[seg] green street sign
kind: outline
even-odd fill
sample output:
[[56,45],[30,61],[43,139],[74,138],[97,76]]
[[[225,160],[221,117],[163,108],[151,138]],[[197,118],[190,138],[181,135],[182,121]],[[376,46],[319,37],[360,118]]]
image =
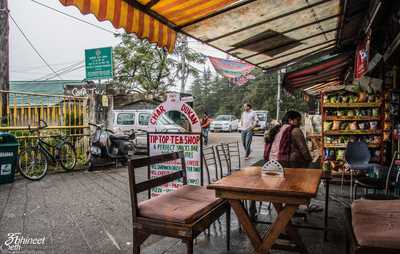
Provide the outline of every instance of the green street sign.
[[113,68],[112,47],[105,47],[107,48],[85,49],[85,57],[86,79],[88,80],[113,79]]

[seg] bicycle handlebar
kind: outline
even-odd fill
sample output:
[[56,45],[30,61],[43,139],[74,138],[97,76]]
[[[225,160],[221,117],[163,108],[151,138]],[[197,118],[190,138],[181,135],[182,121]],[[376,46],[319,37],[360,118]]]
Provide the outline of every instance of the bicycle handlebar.
[[[39,130],[47,128],[48,126],[47,122],[41,119],[39,121],[39,126],[36,128],[31,128],[31,126],[32,125],[28,124],[28,129],[30,132],[39,131]],[[45,124],[42,127],[41,123]]]

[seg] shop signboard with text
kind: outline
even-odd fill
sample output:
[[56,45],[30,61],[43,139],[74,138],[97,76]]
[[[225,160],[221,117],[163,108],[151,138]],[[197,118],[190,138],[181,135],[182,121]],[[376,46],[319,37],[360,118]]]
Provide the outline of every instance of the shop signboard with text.
[[[203,185],[202,174],[202,138],[200,120],[197,115],[191,107],[180,99],[177,94],[173,93],[168,95],[167,100],[159,105],[153,112],[150,118],[149,125],[152,131],[148,132],[148,150],[150,156],[170,153],[174,152],[183,151],[185,156],[188,184],[193,185]],[[163,132],[156,132],[157,121],[162,115],[172,111],[178,111],[186,118],[190,128],[190,132],[179,133]],[[181,160],[176,160],[149,166],[149,177],[154,178],[169,174],[181,170]],[[168,192],[172,191],[182,186],[182,178],[173,182],[152,189],[151,192],[152,197]]]

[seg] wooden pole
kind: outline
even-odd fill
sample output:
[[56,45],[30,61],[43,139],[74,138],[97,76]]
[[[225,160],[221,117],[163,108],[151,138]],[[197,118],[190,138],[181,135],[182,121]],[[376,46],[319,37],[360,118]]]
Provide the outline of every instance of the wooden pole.
[[[0,90],[9,90],[9,33],[8,12],[9,14],[8,5],[8,0],[0,0]],[[1,113],[0,111],[1,117],[1,125],[7,122],[7,117],[8,97],[8,93],[1,93]]]

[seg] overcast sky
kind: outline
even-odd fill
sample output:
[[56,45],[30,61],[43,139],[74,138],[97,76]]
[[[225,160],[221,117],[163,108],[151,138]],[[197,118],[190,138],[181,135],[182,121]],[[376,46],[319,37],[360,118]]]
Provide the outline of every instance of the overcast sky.
[[[9,5],[10,13],[17,23],[23,30],[27,36],[43,57],[54,69],[59,70],[66,67],[84,60],[84,50],[87,48],[96,48],[101,47],[114,46],[118,44],[119,40],[111,33],[75,20],[71,18],[39,5],[30,0],[9,0]],[[21,34],[14,23],[10,19],[10,80],[33,80],[45,77],[52,73],[30,46]],[[124,30],[115,30],[110,22],[100,22],[92,15],[83,15],[74,7],[65,7],[60,4],[58,0],[35,0],[61,11],[102,27],[112,31],[121,32]],[[190,45],[195,49],[208,55],[224,58],[225,54],[214,49],[197,42],[191,42]],[[64,79],[72,79],[79,80],[84,79],[84,67],[73,72],[60,76]]]

